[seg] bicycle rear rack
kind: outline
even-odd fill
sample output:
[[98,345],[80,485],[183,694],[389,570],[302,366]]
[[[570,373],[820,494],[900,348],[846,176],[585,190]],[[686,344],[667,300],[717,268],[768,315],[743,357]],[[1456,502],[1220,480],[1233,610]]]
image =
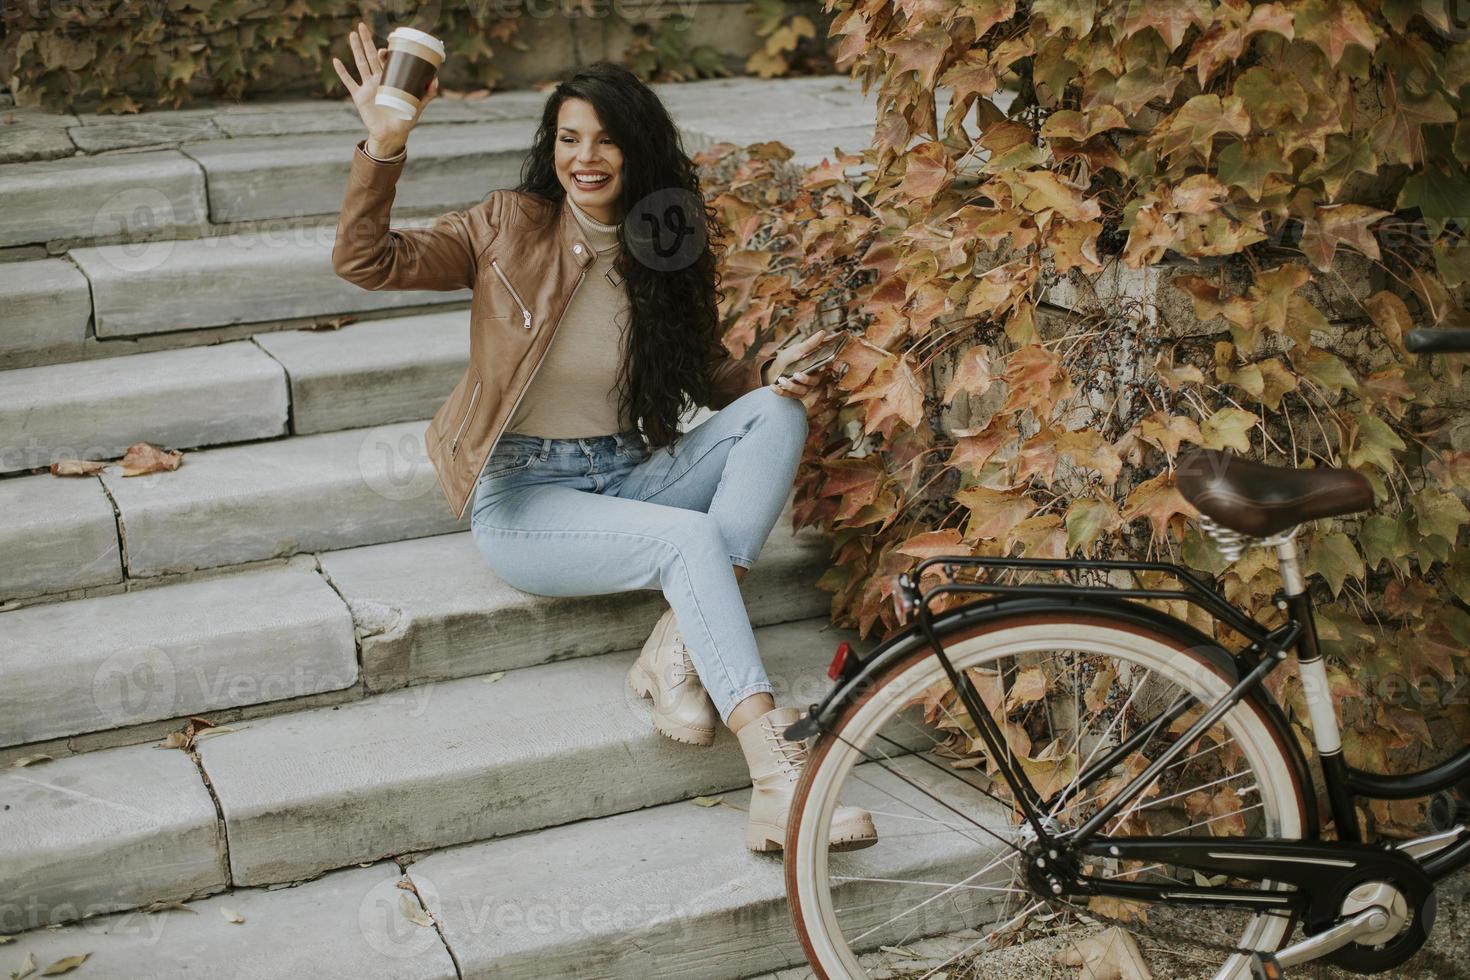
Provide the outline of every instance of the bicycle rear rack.
[[[1167,562],[1024,558],[956,555],[925,558],[910,572],[899,573],[893,594],[896,611],[903,625],[918,615],[927,627],[933,616],[928,603],[934,596],[954,592],[1007,596],[1017,595],[1053,598],[1091,597],[1117,599],[1186,601],[1210,614],[1251,641],[1251,647],[1262,651],[1280,649],[1280,641],[1293,633],[1290,622],[1271,630],[1249,617],[1187,569]],[[956,567],[969,566],[989,572],[1001,570],[1110,572],[1159,572],[1173,577],[1183,586],[1177,589],[1143,588],[1063,583],[1005,583],[985,580],[963,581],[956,579]],[[950,580],[920,592],[917,586],[927,568],[939,565]]]

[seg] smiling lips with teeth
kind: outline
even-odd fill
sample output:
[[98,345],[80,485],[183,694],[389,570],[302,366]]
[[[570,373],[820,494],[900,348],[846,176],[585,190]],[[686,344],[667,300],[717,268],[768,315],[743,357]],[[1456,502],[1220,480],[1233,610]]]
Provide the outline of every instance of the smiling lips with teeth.
[[[574,180],[585,186],[599,186],[605,183],[610,179],[609,175],[600,172],[585,171],[581,172],[577,172],[573,174]],[[596,179],[584,180],[584,177],[591,177]]]

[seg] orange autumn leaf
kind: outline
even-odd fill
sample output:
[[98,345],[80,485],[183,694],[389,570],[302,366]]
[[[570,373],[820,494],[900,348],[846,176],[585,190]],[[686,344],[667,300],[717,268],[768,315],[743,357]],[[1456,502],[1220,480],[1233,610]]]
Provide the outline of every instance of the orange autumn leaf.
[[50,464],[49,471],[53,476],[95,476],[112,463],[106,461],[99,461],[72,459],[63,459]]
[[176,470],[183,460],[183,453],[178,451],[167,451],[151,444],[140,442],[131,446],[119,464],[122,476],[128,477],[163,471]]
[[1169,524],[1182,517],[1193,517],[1198,513],[1182,496],[1173,482],[1172,475],[1166,472],[1139,484],[1127,498],[1123,514],[1124,521],[1132,521],[1144,516],[1149,520],[1156,540],[1162,540],[1166,537]]
[[961,540],[960,531],[954,527],[939,530],[923,532],[912,537],[897,546],[896,551],[921,559],[939,556],[970,554],[969,550]]
[[1031,409],[1041,415],[1049,415],[1048,409],[1070,392],[1070,381],[1061,368],[1061,358],[1042,346],[1033,344],[1016,351],[1008,361],[1004,374],[1007,385],[1007,400],[1001,411],[1008,413]]

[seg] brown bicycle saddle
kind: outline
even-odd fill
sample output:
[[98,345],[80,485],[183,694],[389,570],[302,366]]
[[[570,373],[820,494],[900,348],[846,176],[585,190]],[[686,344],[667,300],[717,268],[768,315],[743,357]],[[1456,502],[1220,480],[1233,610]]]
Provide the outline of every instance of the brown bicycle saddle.
[[1178,459],[1177,484],[1180,493],[1203,514],[1224,527],[1252,537],[1268,537],[1310,520],[1371,510],[1375,503],[1372,489],[1367,479],[1354,470],[1330,468],[1302,469],[1266,465],[1219,451],[1196,449]]

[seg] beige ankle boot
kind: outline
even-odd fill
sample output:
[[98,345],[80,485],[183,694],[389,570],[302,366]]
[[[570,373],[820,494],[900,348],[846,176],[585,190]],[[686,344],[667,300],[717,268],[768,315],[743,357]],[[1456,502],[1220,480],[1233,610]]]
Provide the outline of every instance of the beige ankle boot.
[[[736,735],[750,768],[753,786],[747,820],[746,843],[751,850],[763,852],[783,849],[789,811],[795,789],[808,755],[807,741],[788,741],[780,733],[800,718],[797,707],[778,707],[746,723]],[[878,841],[870,813],[859,807],[839,804],[833,812],[828,845],[834,850],[853,850],[873,845]]]
[[707,746],[713,743],[718,714],[712,701],[700,680],[679,630],[672,607],[657,622],[627,676],[629,685],[636,694],[653,699],[653,727],[668,737],[684,743]]

